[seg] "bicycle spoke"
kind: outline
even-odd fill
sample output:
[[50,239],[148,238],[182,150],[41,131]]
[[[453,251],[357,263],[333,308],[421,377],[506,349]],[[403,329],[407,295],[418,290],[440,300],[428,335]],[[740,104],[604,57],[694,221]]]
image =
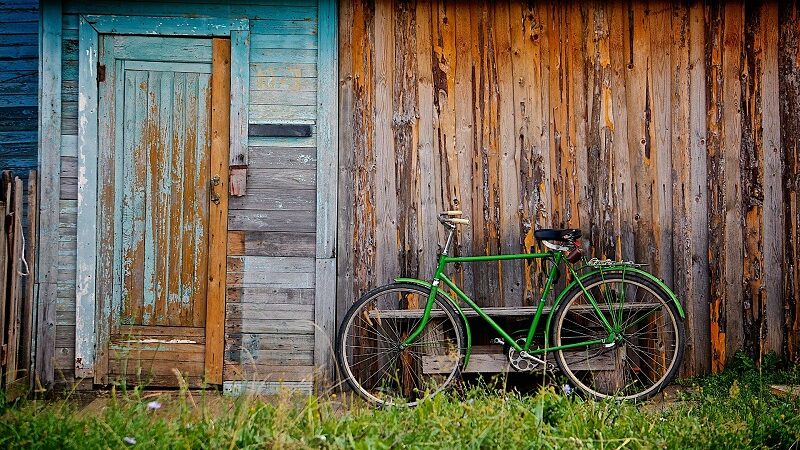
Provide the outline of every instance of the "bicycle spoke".
[[[666,299],[657,288],[651,287],[634,274],[622,273],[597,275],[593,282],[585,282],[585,289],[592,295],[603,298],[603,315],[620,331],[616,342],[609,350],[560,351],[555,359],[579,388],[593,395],[632,398],[645,398],[652,394],[673,371],[682,337],[678,333],[675,318]],[[586,292],[576,290],[574,296],[564,301],[557,311],[555,346],[604,337],[605,328],[596,320],[600,317],[595,313],[586,315]]]
[[[416,316],[421,310],[407,316],[402,312],[409,306],[421,306],[423,298],[428,298],[424,291],[391,285],[386,288],[380,288],[366,300],[360,300],[348,314],[349,318],[343,329],[344,336],[338,338],[337,356],[343,352],[339,357],[348,381],[357,393],[374,402],[404,405],[413,404],[428,392],[436,393],[454,380],[460,364],[464,337],[460,332],[458,317],[452,310],[447,310],[437,298],[433,310],[437,311],[437,317],[430,319],[415,342],[403,348],[400,344],[422,324],[422,315]],[[438,358],[436,373],[426,373],[424,369],[428,356]],[[453,354],[454,358],[452,364],[442,357]]]

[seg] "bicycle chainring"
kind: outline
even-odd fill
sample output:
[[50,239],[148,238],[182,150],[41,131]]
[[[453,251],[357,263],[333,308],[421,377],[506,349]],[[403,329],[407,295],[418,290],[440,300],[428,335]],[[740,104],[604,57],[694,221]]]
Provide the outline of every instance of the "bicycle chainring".
[[[509,345],[506,345],[505,352],[510,365],[518,372],[532,372],[542,365],[535,360],[523,357],[518,351]],[[525,338],[519,338],[515,341],[520,345],[524,345],[525,341]]]

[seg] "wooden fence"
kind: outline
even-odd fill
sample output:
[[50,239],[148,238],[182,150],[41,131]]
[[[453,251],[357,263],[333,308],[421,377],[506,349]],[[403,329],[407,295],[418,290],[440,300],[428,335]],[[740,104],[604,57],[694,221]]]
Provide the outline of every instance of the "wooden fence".
[[[436,244],[442,237],[435,219],[438,209],[461,208],[474,224],[459,235],[457,253],[519,252],[534,246],[533,229],[550,227],[582,228],[597,256],[643,262],[677,291],[687,311],[688,341],[684,375],[720,370],[738,349],[757,357],[772,351],[797,361],[800,341],[800,253],[798,224],[800,220],[800,18],[796,2],[633,2],[405,1],[360,0],[340,3],[340,143],[339,314],[366,288],[389,281],[395,273],[427,277],[434,264]],[[459,281],[486,306],[531,305],[544,280],[538,267],[493,264],[457,267]]]
[[[25,202],[23,182],[19,177],[14,177],[11,171],[3,171],[0,180],[0,332],[0,392],[5,392],[7,398],[12,399],[27,393],[30,385],[30,376],[32,340],[34,283],[30,282],[34,258],[27,255],[35,255],[35,240],[25,236],[23,225]],[[36,172],[32,171],[29,178],[28,205],[31,205],[28,230],[35,230],[36,204]]]

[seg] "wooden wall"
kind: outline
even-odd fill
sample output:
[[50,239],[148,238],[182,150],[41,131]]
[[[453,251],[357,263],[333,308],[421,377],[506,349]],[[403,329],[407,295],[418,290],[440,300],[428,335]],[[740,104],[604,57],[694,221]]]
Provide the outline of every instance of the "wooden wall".
[[[229,198],[228,283],[225,330],[225,359],[222,372],[226,388],[236,392],[249,389],[270,390],[282,383],[304,390],[311,390],[314,360],[315,212],[316,136],[315,132],[311,137],[294,138],[250,137],[246,196]],[[137,16],[248,18],[250,23],[249,123],[316,124],[317,58],[317,0],[208,2],[201,4],[180,1],[169,3],[151,1],[128,3],[108,0],[89,2],[72,1],[63,3],[62,60],[61,212],[56,329],[56,381],[69,386],[74,380],[76,231],[77,211],[78,15],[83,14],[106,14]]]
[[[684,375],[720,370],[738,349],[755,356],[774,351],[797,361],[800,341],[799,190],[800,13],[796,2],[696,3],[648,1],[618,2],[491,2],[359,0],[340,4],[340,123],[339,314],[367,288],[390,281],[396,274],[429,277],[435,262],[436,243],[443,239],[435,214],[442,209],[462,209],[474,225],[458,234],[457,254],[527,251],[534,244],[533,229],[551,227],[577,227],[583,229],[597,256],[642,262],[675,289],[687,310],[688,342]],[[544,278],[540,268],[518,264],[456,266],[457,279],[485,305],[525,306],[535,301]]]
[[37,160],[37,115],[38,51],[39,33],[38,29],[39,9],[37,0],[14,0],[0,2],[0,170],[13,170],[15,174],[26,179],[29,171],[36,168]]

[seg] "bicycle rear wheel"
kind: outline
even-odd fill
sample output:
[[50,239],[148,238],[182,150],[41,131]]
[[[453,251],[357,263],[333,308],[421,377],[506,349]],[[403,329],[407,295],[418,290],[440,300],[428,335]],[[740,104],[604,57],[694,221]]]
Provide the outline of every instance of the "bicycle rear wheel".
[[414,406],[421,398],[441,392],[458,378],[465,353],[465,335],[460,317],[449,303],[437,298],[433,307],[430,321],[419,337],[410,346],[402,348],[401,344],[419,324],[430,291],[426,288],[410,284],[392,284],[377,288],[367,293],[353,305],[346,315],[337,336],[336,355],[345,378],[354,391],[367,400],[380,405]]
[[[606,321],[617,331],[617,339],[612,343],[578,347],[554,352],[556,362],[561,370],[580,391],[596,398],[613,398],[638,401],[646,399],[656,394],[668,384],[676,374],[682,360],[685,342],[684,325],[671,298],[664,290],[646,278],[635,273],[610,272],[590,277],[582,283],[597,303]],[[551,345],[555,347],[606,338],[609,334],[583,290],[578,286],[569,292],[554,313],[551,325]]]

